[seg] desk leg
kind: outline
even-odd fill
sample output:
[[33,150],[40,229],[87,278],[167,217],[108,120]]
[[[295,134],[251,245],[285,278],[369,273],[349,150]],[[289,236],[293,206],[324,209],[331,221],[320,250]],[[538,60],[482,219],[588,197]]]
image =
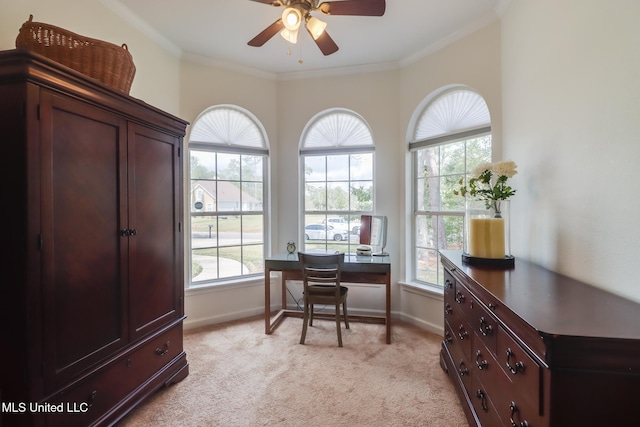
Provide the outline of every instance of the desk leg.
[[265,268],[265,285],[264,283],[265,291],[265,334],[270,334],[271,332],[270,321],[271,323],[270,302],[270,275],[271,271],[269,268]]
[[385,278],[386,284],[386,338],[387,344],[391,344],[391,286],[390,273],[387,273]]
[[283,310],[287,308],[287,297],[286,286],[288,278],[287,271],[282,271],[281,286],[281,309]]

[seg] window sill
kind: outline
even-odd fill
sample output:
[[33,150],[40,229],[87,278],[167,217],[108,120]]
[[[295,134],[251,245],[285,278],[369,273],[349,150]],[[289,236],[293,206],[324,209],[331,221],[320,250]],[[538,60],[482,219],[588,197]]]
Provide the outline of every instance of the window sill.
[[194,295],[214,292],[225,291],[230,289],[234,289],[246,287],[264,286],[264,276],[262,275],[250,276],[252,277],[229,279],[231,280],[206,283],[198,285],[191,284],[190,288],[185,288],[185,295]]
[[399,282],[402,290],[422,296],[442,301],[444,294],[444,289],[436,286],[413,282],[403,282]]

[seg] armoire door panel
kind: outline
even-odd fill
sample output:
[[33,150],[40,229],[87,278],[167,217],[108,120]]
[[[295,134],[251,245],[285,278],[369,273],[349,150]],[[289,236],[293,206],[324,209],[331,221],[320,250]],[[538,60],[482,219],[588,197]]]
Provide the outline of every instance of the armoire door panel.
[[172,136],[138,125],[129,123],[129,215],[131,227],[137,232],[130,240],[131,254],[129,295],[132,309],[129,315],[132,336],[137,337],[148,333],[181,315],[179,311],[180,306],[175,285],[177,278],[181,271],[182,260],[180,254],[179,233],[178,229],[180,202],[176,189],[181,185],[179,181],[179,159],[178,154],[179,140]]
[[122,246],[118,231],[126,218],[122,218],[126,187],[122,181],[121,155],[126,147],[126,122],[104,111],[55,95],[43,92],[41,105],[42,139],[41,151],[43,184],[42,189],[44,272],[45,307],[44,338],[45,376],[49,385],[54,385],[66,380],[125,344],[127,331],[120,316],[125,308],[123,280],[126,266],[126,245]]

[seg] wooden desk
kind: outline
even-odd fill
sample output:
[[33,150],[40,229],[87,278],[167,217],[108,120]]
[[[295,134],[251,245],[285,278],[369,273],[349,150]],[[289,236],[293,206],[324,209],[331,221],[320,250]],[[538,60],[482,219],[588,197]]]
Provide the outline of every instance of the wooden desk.
[[[302,318],[303,311],[286,309],[286,280],[302,280],[301,267],[299,263],[297,253],[290,254],[286,253],[273,256],[265,260],[265,334],[271,334],[283,319],[289,316]],[[357,283],[380,284],[386,285],[386,312],[384,317],[380,316],[349,315],[349,320],[373,323],[386,324],[386,341],[389,345],[391,341],[390,269],[391,265],[390,256],[373,256],[367,257],[346,254],[342,272],[342,283]],[[281,308],[273,317],[271,312],[270,277],[272,271],[282,271],[282,301]],[[335,319],[335,315],[324,313],[314,313],[314,318],[322,318]]]

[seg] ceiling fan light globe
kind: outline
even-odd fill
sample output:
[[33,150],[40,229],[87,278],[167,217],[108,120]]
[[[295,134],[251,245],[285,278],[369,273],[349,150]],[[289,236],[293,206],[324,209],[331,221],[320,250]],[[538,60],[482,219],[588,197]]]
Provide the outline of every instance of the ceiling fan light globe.
[[283,38],[287,41],[293,44],[297,44],[297,39],[298,31],[297,29],[293,31],[289,30],[285,27],[280,33]]
[[315,41],[322,35],[322,34],[326,28],[327,24],[324,22],[314,17],[309,17],[306,24],[309,32]]
[[297,8],[288,7],[283,11],[282,16],[282,21],[286,29],[290,31],[297,31],[300,25],[302,18],[301,12]]

